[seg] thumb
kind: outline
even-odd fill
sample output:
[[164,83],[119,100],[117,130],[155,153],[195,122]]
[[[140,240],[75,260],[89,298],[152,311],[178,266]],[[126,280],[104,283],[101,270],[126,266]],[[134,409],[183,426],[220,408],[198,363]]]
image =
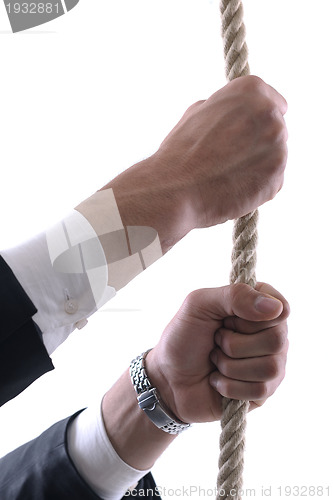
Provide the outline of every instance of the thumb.
[[280,316],[284,308],[284,299],[278,292],[268,285],[262,286],[262,290],[258,291],[243,283],[240,283],[217,288],[200,289],[190,293],[184,303],[180,311],[181,313],[203,319],[211,319],[219,321],[231,316],[236,316],[245,320],[252,321],[269,321]]
[[233,312],[233,315],[249,321],[269,321],[278,318],[284,310],[283,297],[268,285],[264,286],[260,286],[259,290],[253,288],[245,284],[228,285],[226,292],[226,298],[230,303],[230,308]]

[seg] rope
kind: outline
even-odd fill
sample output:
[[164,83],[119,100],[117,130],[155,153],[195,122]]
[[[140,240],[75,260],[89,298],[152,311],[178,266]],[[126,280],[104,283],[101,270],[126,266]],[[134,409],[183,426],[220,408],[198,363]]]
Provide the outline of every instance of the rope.
[[[246,418],[250,402],[233,400],[225,397],[222,400],[222,408],[223,412],[221,420],[220,453],[218,463],[219,471],[217,479],[217,500],[228,499],[241,500],[243,479]],[[221,0],[220,8],[222,19],[222,35],[224,43],[224,51],[226,71],[226,76],[229,81],[239,77],[249,75],[250,71],[248,60],[248,50],[245,40],[245,26],[243,20],[243,5],[241,0]],[[246,283],[254,287],[256,283],[255,271],[256,259],[257,229],[258,210],[255,211],[235,221],[233,235],[232,268],[230,276],[230,283]]]

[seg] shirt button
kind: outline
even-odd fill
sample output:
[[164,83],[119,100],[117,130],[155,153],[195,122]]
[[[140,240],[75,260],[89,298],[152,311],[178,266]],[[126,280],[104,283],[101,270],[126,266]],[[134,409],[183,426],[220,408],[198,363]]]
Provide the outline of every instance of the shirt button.
[[65,311],[69,314],[73,314],[77,312],[78,308],[78,303],[76,300],[72,299],[68,299],[65,303]]
[[81,330],[88,322],[89,321],[85,318],[83,319],[82,319],[75,323],[74,325],[77,329]]

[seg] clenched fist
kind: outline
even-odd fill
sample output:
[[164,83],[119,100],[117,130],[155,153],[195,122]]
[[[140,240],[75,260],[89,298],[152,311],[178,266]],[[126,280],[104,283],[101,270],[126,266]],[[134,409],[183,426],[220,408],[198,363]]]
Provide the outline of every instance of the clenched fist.
[[157,154],[161,182],[181,192],[187,207],[191,207],[194,227],[208,227],[246,214],[274,197],[281,188],[287,159],[287,132],[283,116],[287,110],[287,103],[281,95],[257,77],[250,76],[236,79],[214,94],[208,100],[197,102],[188,109],[180,121],[163,142]]
[[220,419],[222,413],[221,396],[242,400],[250,400],[250,410],[260,406],[275,392],[284,377],[288,346],[286,320],[289,314],[289,305],[281,294],[267,284],[259,283],[255,290],[244,284],[230,285],[226,287],[196,290],[187,297],[182,306],[166,328],[158,344],[148,355],[146,361],[147,373],[165,403],[180,420],[187,423],[212,421]]
[[204,101],[200,101],[192,105],[165,139],[155,154],[121,173],[102,189],[112,188],[124,226],[148,226],[157,230],[163,254],[195,228],[212,226],[245,215],[274,197],[281,188],[287,159],[287,131],[283,116],[287,109],[287,102],[278,92],[257,77],[247,76],[233,81]]

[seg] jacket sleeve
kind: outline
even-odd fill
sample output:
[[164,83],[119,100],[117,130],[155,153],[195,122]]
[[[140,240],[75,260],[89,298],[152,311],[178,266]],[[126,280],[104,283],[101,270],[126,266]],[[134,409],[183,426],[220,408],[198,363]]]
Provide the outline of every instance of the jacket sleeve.
[[[67,450],[66,439],[68,425],[77,416],[79,412],[72,416],[55,424],[37,438],[13,451],[0,460],[0,500],[102,500],[90,488],[80,476],[70,458]],[[125,495],[123,499],[133,499],[139,496],[148,499],[160,498],[152,475],[148,473],[138,484],[136,490]]]
[[31,318],[37,311],[35,307],[9,267],[0,255],[0,406],[16,396],[40,376],[54,368],[50,358],[43,343],[40,329]]
[[[54,425],[37,438],[13,451],[0,460],[0,500],[100,500],[78,473],[67,451],[67,428],[70,423],[79,413]],[[0,255],[0,406],[15,397],[40,376],[54,368],[52,362],[43,343],[41,331],[31,318],[37,311],[5,260]],[[124,498],[136,498],[140,495],[147,499],[160,498],[152,474],[147,474],[138,484],[132,494],[126,494]]]

